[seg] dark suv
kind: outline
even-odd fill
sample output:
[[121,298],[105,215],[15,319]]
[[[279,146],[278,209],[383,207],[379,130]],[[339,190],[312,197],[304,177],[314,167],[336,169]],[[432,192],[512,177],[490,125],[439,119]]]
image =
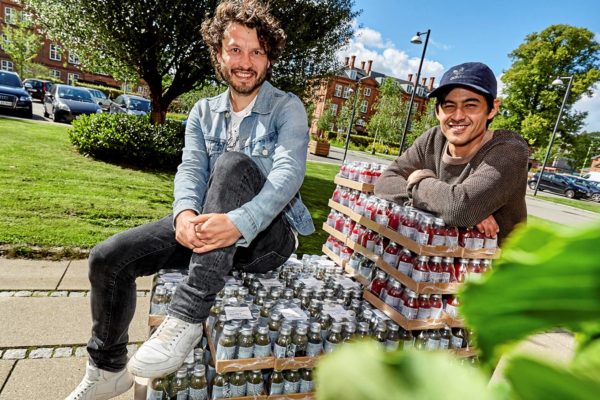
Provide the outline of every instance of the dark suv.
[[[540,181],[538,190],[544,190],[564,195],[569,198],[577,199],[589,197],[589,190],[587,186],[578,183],[576,180],[569,176],[557,174],[556,173],[544,172],[544,173]],[[535,190],[539,175],[539,173],[536,173],[531,180],[528,181],[528,185],[530,189]]]
[[19,75],[13,72],[0,70],[0,110],[15,112],[20,115],[27,118],[32,118],[32,98],[22,85]]
[[53,84],[52,82],[46,80],[36,79],[24,79],[23,84],[27,90],[30,94],[32,98],[38,99],[41,101],[43,101],[45,93],[49,91]]

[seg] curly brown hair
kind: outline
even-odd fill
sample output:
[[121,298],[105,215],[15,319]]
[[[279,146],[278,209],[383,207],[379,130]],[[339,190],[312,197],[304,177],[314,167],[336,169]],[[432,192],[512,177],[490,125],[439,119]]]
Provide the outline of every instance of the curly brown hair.
[[202,24],[201,32],[204,41],[208,46],[210,51],[211,61],[219,79],[224,80],[217,57],[221,50],[225,30],[233,23],[237,23],[256,30],[259,41],[266,52],[268,58],[271,62],[267,72],[267,80],[271,77],[271,64],[278,59],[283,51],[286,37],[284,31],[280,28],[279,23],[269,12],[267,5],[260,1],[256,0],[225,0],[220,3],[217,8],[213,17],[205,20]]

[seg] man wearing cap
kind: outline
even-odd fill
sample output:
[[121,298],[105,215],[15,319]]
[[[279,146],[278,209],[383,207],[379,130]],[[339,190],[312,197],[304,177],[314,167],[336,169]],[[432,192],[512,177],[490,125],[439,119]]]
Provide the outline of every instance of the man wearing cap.
[[381,198],[399,203],[412,199],[413,206],[436,214],[449,225],[461,227],[475,226],[488,237],[497,237],[500,243],[520,222],[525,221],[527,214],[525,200],[528,154],[527,142],[515,132],[503,130],[488,130],[489,126],[499,109],[496,78],[490,68],[483,63],[469,62],[452,67],[443,76],[439,86],[428,95],[436,101],[435,112],[440,125],[430,129],[417,138],[412,146],[392,163],[378,180],[375,186],[375,194]]

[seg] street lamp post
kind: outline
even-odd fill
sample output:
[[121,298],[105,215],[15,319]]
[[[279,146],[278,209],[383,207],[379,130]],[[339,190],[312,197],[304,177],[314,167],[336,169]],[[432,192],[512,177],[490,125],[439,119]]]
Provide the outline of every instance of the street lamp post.
[[411,39],[411,43],[416,44],[422,44],[421,35],[425,34],[426,37],[417,73],[416,78],[416,82],[410,98],[409,106],[405,124],[402,135],[399,150],[399,155],[401,155],[409,125],[415,96],[419,83],[420,76],[422,67],[424,60],[429,39],[431,30],[429,29],[425,32],[417,32],[415,36]]
[[[356,108],[357,102],[359,95],[358,86],[357,88],[353,104],[351,116],[345,141],[343,161],[345,161],[346,160],[347,152],[349,144],[351,131],[352,128],[355,115]],[[349,91],[351,95],[354,91],[351,87]]]
[[559,77],[555,79],[552,83],[553,86],[560,86],[564,85],[562,79],[568,79],[569,81],[567,87],[557,118],[550,140],[538,178],[535,189],[533,195],[535,197],[537,193],[542,176],[545,170],[546,166],[555,137],[560,120],[568,97],[572,86],[573,75],[565,77]]

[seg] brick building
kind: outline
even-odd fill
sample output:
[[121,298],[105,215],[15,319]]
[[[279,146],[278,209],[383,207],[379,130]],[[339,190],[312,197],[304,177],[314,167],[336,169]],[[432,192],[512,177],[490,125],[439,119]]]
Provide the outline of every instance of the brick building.
[[[77,56],[71,53],[59,44],[45,39],[43,44],[37,56],[33,61],[49,68],[50,77],[62,81],[63,83],[72,84],[76,81],[118,88],[122,85],[109,75],[95,74],[85,72],[80,69],[80,62]],[[18,1],[12,0],[0,0],[0,69],[10,71],[14,70],[14,64],[9,57],[3,50],[1,46],[4,39],[2,32],[4,26],[13,22],[17,16],[17,12],[21,12],[22,6]],[[20,77],[23,79],[27,77]]]
[[[323,81],[314,94],[315,108],[313,120],[311,126],[311,133],[317,133],[316,123],[324,110],[325,104],[329,99],[334,114],[338,115],[346,100],[351,95],[351,89],[355,91],[360,82],[361,90],[357,102],[355,120],[356,118],[355,128],[357,132],[364,133],[366,123],[375,112],[373,107],[379,95],[379,88],[383,81],[388,76],[373,69],[373,60],[360,61],[360,66],[356,66],[356,56],[345,57],[345,62],[339,73]],[[420,113],[424,111],[428,100],[426,96],[433,89],[434,77],[428,79],[423,77],[417,87],[413,108],[413,112]],[[402,91],[403,100],[409,101],[416,82],[413,82],[413,75],[409,74],[407,80],[393,77],[398,83]],[[337,127],[341,130],[347,130],[347,127]]]

